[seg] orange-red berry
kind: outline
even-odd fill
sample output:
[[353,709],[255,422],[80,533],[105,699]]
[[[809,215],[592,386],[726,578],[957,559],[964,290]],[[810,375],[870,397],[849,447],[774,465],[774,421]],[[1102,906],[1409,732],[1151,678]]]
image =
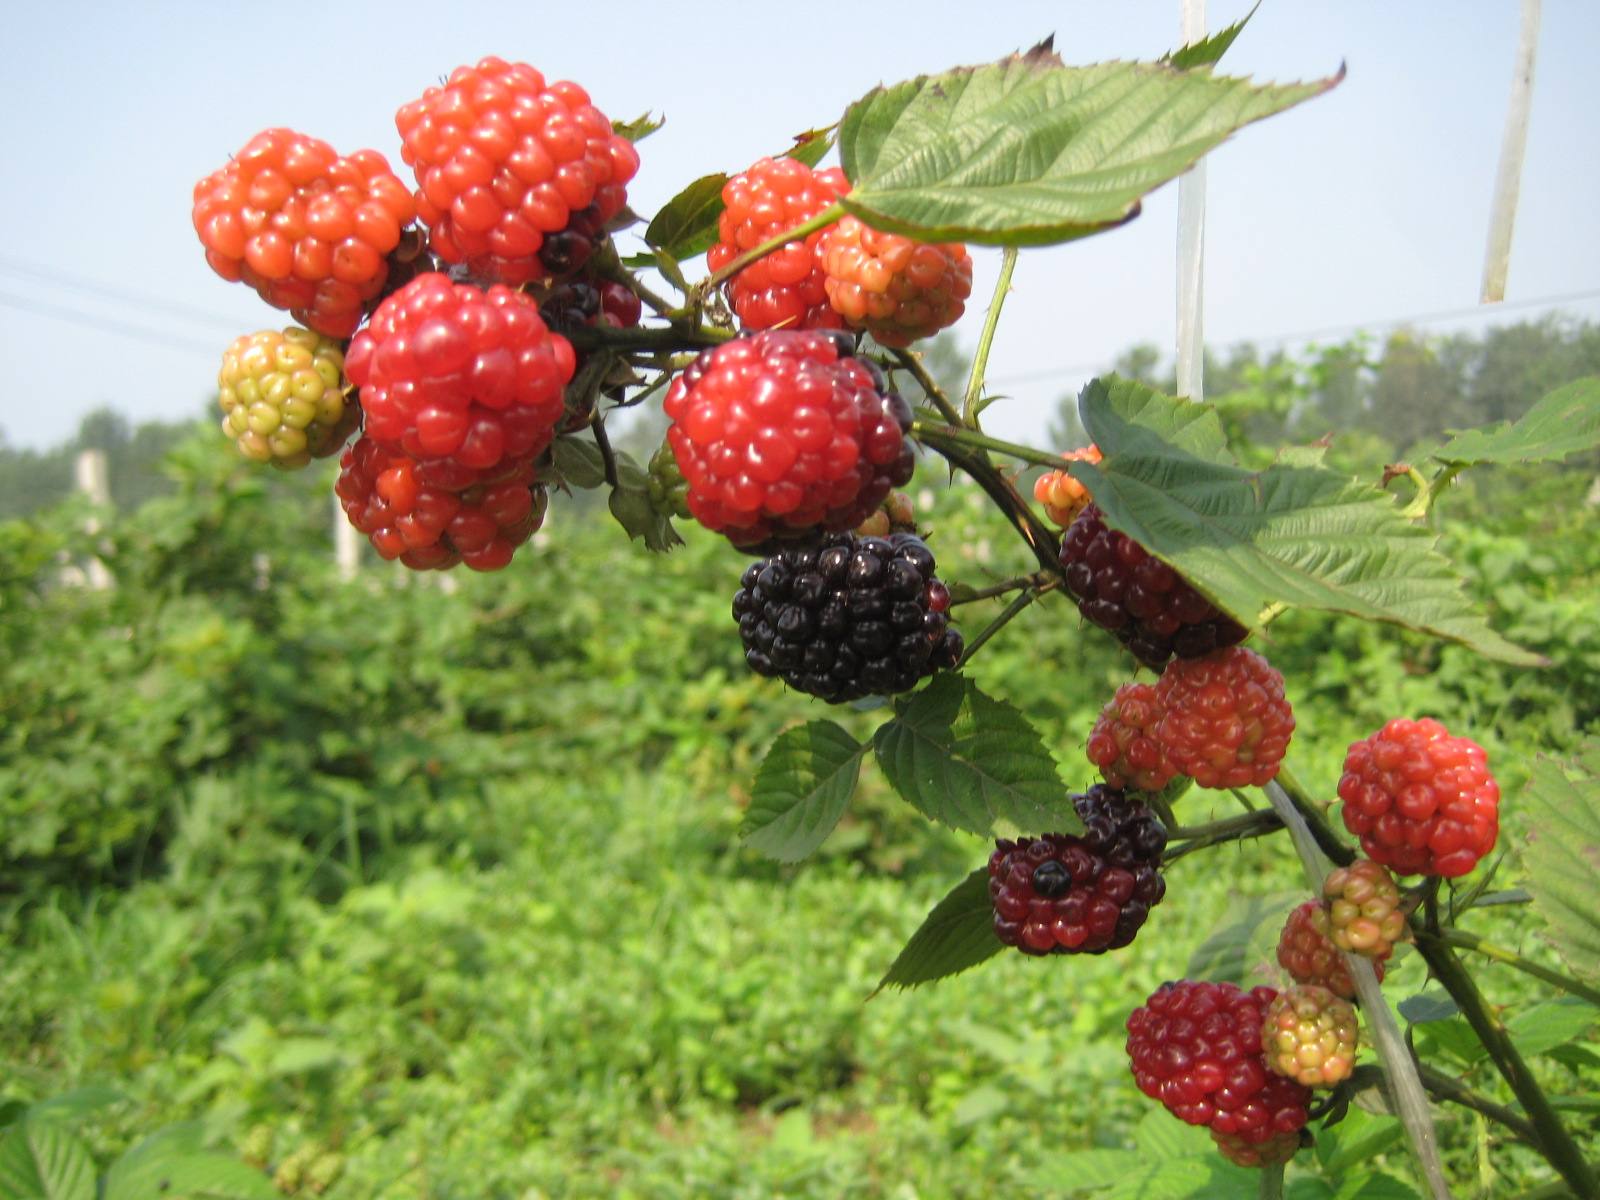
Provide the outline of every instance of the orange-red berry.
[[930,244],[871,228],[853,216],[845,216],[822,237],[820,252],[829,303],[849,327],[867,331],[882,345],[901,348],[950,326],[960,318],[971,289],[972,259],[963,245],[956,243]]
[[1087,741],[1087,756],[1110,786],[1157,792],[1166,787],[1177,774],[1155,732],[1164,711],[1154,684],[1128,683],[1118,688],[1112,700],[1103,709]]
[[[1056,470],[1043,475],[1035,481],[1034,496],[1044,507],[1048,518],[1063,529],[1070,527],[1091,501],[1087,488],[1064,470]],[[1103,460],[1097,446],[1092,444],[1087,447],[1064,453],[1060,456],[1065,460],[1097,464]]]
[[1236,645],[1196,659],[1174,659],[1165,669],[1156,690],[1164,711],[1156,731],[1172,766],[1204,788],[1233,788],[1264,785],[1276,776],[1295,726],[1291,707],[1285,696],[1283,678],[1260,654]]

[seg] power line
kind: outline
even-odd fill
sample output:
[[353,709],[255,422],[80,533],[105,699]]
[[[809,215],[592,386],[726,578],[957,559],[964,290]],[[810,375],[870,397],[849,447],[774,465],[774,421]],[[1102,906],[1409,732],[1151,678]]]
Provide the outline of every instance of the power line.
[[214,311],[184,304],[134,290],[117,287],[89,277],[31,263],[0,254],[0,271],[29,278],[126,304],[224,328],[235,328],[235,321]]
[[[1418,313],[1389,319],[1364,321],[1255,338],[1241,338],[1230,344],[1249,343],[1261,346],[1272,346],[1371,329],[1382,329],[1408,325],[1422,325],[1468,316],[1491,316],[1499,312],[1581,301],[1600,297],[1600,288],[1570,293],[1556,294],[1519,301]],[[1056,376],[1075,376],[1094,373],[1107,366],[1106,358],[1092,362],[1061,366],[992,378],[994,385],[1009,385],[1036,381]]]
[[219,356],[224,347],[221,341],[208,342],[178,337],[63,306],[42,303],[0,292],[0,304],[30,314],[68,322],[105,332],[188,352],[198,351]]

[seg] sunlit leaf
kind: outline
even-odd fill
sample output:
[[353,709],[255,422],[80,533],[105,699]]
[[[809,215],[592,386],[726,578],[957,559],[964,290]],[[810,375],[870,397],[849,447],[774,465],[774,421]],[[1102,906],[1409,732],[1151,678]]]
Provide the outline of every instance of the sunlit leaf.
[[751,847],[779,861],[794,862],[809,856],[826,838],[841,817],[856,786],[860,764],[868,748],[832,721],[815,721],[785,731],[769,749],[757,773],[741,833]]

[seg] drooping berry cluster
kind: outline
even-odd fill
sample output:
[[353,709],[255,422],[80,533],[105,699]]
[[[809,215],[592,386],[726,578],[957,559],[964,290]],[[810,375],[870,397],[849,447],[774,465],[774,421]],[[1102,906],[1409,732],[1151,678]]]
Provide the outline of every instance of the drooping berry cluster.
[[1075,808],[1084,825],[1084,835],[1047,834],[1037,838],[999,839],[988,863],[989,887],[997,938],[1033,956],[1055,953],[1099,953],[1128,945],[1166,892],[1159,861],[1166,844],[1166,831],[1141,801],[1104,785],[1074,798]]
[[516,547],[525,542],[542,523],[546,505],[546,490],[535,481],[531,460],[509,463],[494,469],[478,471],[453,463],[422,463],[363,436],[344,455],[335,489],[347,517],[385,559],[398,559],[412,569],[446,569],[460,563],[479,571],[497,570],[508,564]]
[[[1041,476],[1035,481],[1034,496],[1044,507],[1049,518],[1063,529],[1069,528],[1091,501],[1087,488],[1064,470],[1055,470]],[[1097,446],[1092,444],[1087,447],[1061,454],[1064,460],[1096,464],[1102,461],[1102,456]]]
[[964,245],[952,243],[930,244],[874,229],[849,215],[826,233],[819,247],[828,302],[849,327],[867,331],[884,346],[902,347],[956,323],[971,292],[972,261]]
[[920,538],[904,533],[885,539],[836,534],[802,545],[796,545],[748,566],[732,604],[749,666],[760,675],[779,677],[797,689],[833,703],[908,690],[936,669],[954,667],[964,647],[960,633],[948,627],[949,592],[935,574],[935,558]]
[[[793,158],[764,158],[728,180],[721,193],[725,207],[719,218],[719,239],[706,254],[712,272],[822,212],[850,187],[838,168],[818,171]],[[841,328],[844,322],[829,304],[819,246],[825,230],[818,230],[791,242],[739,271],[725,286],[730,302],[743,325],[751,330]]]
[[1310,1090],[1267,1069],[1262,1040],[1265,1012],[1278,993],[1270,987],[1257,987],[1246,993],[1231,983],[1187,981],[1164,984],[1127,1018],[1127,1047],[1135,1080],[1142,1093],[1159,1100],[1179,1119],[1260,1146],[1274,1138],[1297,1133],[1307,1122]]
[[1283,678],[1260,654],[1237,645],[1196,659],[1176,659],[1167,666],[1156,688],[1162,711],[1156,734],[1174,768],[1204,788],[1231,788],[1264,785],[1275,777],[1294,728],[1293,712],[1285,696]]
[[[1332,940],[1327,908],[1320,900],[1308,900],[1292,910],[1281,933],[1276,953],[1278,962],[1297,983],[1323,986],[1344,1000],[1357,1000],[1357,991],[1346,960]],[[1381,982],[1386,968],[1379,957],[1373,964],[1377,978]]]
[[343,387],[343,354],[337,342],[306,329],[291,327],[282,331],[268,330],[238,337],[225,353],[218,377],[219,403],[225,415],[221,426],[246,458],[283,467],[303,467],[310,459],[338,453],[359,418],[359,410],[346,402]]
[[1214,607],[1169,566],[1152,556],[1132,538],[1107,526],[1098,507],[1090,503],[1065,533],[1059,554],[1067,586],[1085,619],[1111,632],[1145,665],[1159,671],[1173,655],[1191,659],[1243,641],[1248,631]]
[[468,284],[456,284],[440,273],[423,274],[385,301],[354,340],[346,359],[346,374],[361,390],[366,436],[420,461],[447,461],[478,472],[531,461],[547,447],[563,414],[563,390],[574,371],[574,354],[567,340],[548,331],[533,299],[499,284],[485,291]]
[[1488,769],[1486,752],[1470,739],[1451,736],[1443,725],[1430,717],[1414,721],[1397,717],[1372,736],[1350,746],[1338,787],[1345,826],[1358,837],[1367,856],[1401,874],[1424,874],[1453,878],[1465,875],[1494,847],[1498,832],[1499,787]]
[[772,331],[738,339],[705,352],[671,383],[663,407],[672,424],[666,436],[688,487],[687,502],[697,521],[742,546],[755,547],[773,538],[851,529],[872,512],[893,487],[906,483],[913,470],[909,406],[895,393],[887,391],[881,372],[870,362],[854,357],[852,339],[839,333]]
[[548,82],[531,66],[490,57],[453,71],[445,84],[397,110],[396,125],[403,141],[402,158],[416,173],[416,210],[428,226],[434,251],[448,263],[465,263],[478,277],[513,284],[569,273],[584,264],[607,224],[626,204],[626,185],[638,169],[639,156],[578,84],[566,81]]
[[1130,682],[1119,687],[1112,700],[1103,708],[1089,737],[1086,748],[1089,760],[1098,768],[1106,782],[1113,787],[1153,791],[1161,791],[1178,774],[1156,732],[1164,711],[1154,684]]
[[1324,881],[1324,895],[1327,901],[1329,938],[1341,949],[1381,962],[1389,957],[1395,944],[1406,934],[1406,918],[1400,907],[1401,899],[1398,887],[1387,869],[1373,860],[1358,860],[1349,866],[1333,870]]
[[366,305],[380,294],[388,273],[387,257],[416,213],[411,195],[380,153],[367,149],[342,158],[327,143],[289,129],[275,128],[256,134],[227,165],[195,184],[192,216],[212,268],[226,280],[247,282],[272,306],[289,311],[303,324],[330,337],[347,338],[356,329]]
[[1266,1009],[1263,1038],[1268,1065],[1280,1075],[1309,1087],[1330,1087],[1351,1076],[1359,1043],[1359,1022],[1353,1006],[1324,986],[1299,984],[1280,993]]

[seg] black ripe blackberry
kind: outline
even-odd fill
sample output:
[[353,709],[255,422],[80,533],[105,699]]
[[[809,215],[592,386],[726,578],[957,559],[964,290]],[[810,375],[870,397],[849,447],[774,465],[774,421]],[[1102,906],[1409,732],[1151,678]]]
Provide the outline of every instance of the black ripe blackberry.
[[1158,671],[1174,656],[1192,659],[1243,641],[1248,632],[1205,599],[1173,569],[1152,556],[1131,537],[1108,528],[1098,507],[1091,504],[1079,515],[1064,535],[1060,554],[1066,585],[1085,619],[1111,632],[1143,664]]
[[999,839],[988,865],[996,936],[1003,942],[1035,956],[1053,953],[1098,953],[1128,945],[1166,891],[1159,862],[1166,843],[1166,831],[1143,802],[1104,784],[1074,798],[1075,808],[1086,829],[1083,835],[1047,834],[1038,838]]
[[732,604],[750,667],[759,674],[780,678],[797,689],[834,703],[909,690],[935,669],[954,667],[964,647],[960,633],[948,627],[949,592],[935,576],[935,558],[918,536],[900,533],[884,539],[843,533],[789,547],[749,565]]

